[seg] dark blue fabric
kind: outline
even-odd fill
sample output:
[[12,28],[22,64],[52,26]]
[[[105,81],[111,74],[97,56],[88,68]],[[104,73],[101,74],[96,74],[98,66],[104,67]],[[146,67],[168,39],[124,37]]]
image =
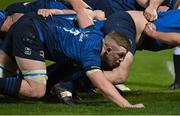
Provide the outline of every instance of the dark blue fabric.
[[[102,47],[104,34],[100,31],[102,24],[103,23],[94,23],[97,25],[95,25],[90,28],[79,28],[75,22],[75,15],[67,16],[69,15],[60,15],[50,16],[46,18],[44,18],[33,13],[31,13],[23,16],[16,24],[16,26],[17,26],[19,22],[21,26],[25,25],[26,21],[24,20],[27,20],[31,21],[32,19],[33,24],[29,24],[27,21],[27,25],[30,26],[35,29],[37,35],[36,37],[40,40],[43,39],[44,43],[47,47],[51,56],[52,56],[54,61],[61,62],[65,60],[63,59],[67,59],[72,60],[81,64],[85,70],[87,70],[97,68],[95,69],[100,68],[101,64],[100,55]],[[38,35],[42,35],[43,36],[38,36]],[[23,21],[23,25],[21,24]],[[42,38],[40,39],[40,37],[44,37]]]
[[166,5],[170,7],[170,9],[174,9],[173,8],[176,2],[177,1],[179,0],[166,0],[165,3]]
[[39,8],[40,9],[44,8],[51,9],[67,9],[67,7],[61,2],[59,2],[55,0],[36,0],[38,1],[30,2],[21,2],[12,4],[8,6],[5,10],[7,12],[8,12],[9,15],[15,13],[24,13],[33,12],[37,12]]
[[136,0],[104,0],[98,1],[100,0],[84,0],[88,5],[92,7],[92,9],[97,10],[103,10],[105,12],[106,16],[107,17],[108,17],[112,14],[120,11],[135,10],[141,10],[145,9],[143,8],[137,4]]
[[110,5],[112,6],[113,12],[125,11],[132,10],[143,10],[145,9],[138,5],[139,4],[135,1],[137,0],[109,0],[111,4]]
[[157,31],[162,32],[175,32],[180,33],[180,9],[175,9],[177,10],[170,10],[166,12],[160,12],[158,15],[158,19],[154,21],[154,23],[156,26]]
[[3,94],[8,95],[13,97],[17,97],[19,93],[20,88],[22,79],[17,77],[18,76],[14,77],[5,77],[0,79],[0,90]]
[[4,21],[5,21],[7,17],[7,13],[3,11],[0,11],[0,29],[4,23]]
[[173,47],[175,46],[171,46],[164,43],[158,40],[152,38],[148,36],[143,34],[141,38],[142,38],[142,41],[141,46],[138,47],[137,50],[142,50],[155,51],[159,51],[168,49]]
[[115,13],[108,17],[103,28],[103,32],[106,34],[107,34],[113,31],[117,31],[122,33],[126,35],[129,40],[131,44],[131,48],[130,50],[134,55],[136,48],[136,30],[134,22],[130,15],[126,12],[122,11],[120,12]]
[[[73,16],[72,18],[68,17],[67,19],[67,15],[55,15],[57,16],[48,17],[42,25],[44,24],[43,29],[47,28],[49,34],[45,37],[45,42],[51,54],[55,61],[61,61],[61,58],[65,57],[75,61],[82,64],[84,69],[86,70],[94,68],[100,68],[101,63],[100,59],[100,55],[102,47],[102,43],[103,35],[100,29],[102,25],[102,23],[98,23],[92,27],[83,29],[78,27],[74,22],[73,18],[76,18]],[[97,24],[100,24],[100,26]]]

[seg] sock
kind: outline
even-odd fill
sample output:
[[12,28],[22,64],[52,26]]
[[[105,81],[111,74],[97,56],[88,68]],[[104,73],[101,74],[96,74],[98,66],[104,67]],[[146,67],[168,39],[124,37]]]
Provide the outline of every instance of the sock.
[[72,93],[73,93],[73,95],[76,93],[75,90],[76,89],[75,86],[76,81],[80,80],[82,77],[83,72],[82,71],[79,71],[75,72],[72,74],[64,78],[63,85],[66,89]]
[[180,84],[180,55],[176,55],[174,54],[173,58],[174,62],[175,74],[175,83],[176,83]]
[[1,93],[12,97],[17,97],[19,93],[20,88],[22,80],[23,79],[13,76],[15,77],[10,77],[0,78],[0,89]]

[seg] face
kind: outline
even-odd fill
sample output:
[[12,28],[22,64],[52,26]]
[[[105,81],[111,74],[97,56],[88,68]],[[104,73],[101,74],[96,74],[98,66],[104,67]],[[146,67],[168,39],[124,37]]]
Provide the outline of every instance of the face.
[[107,49],[103,57],[104,61],[110,68],[114,68],[119,66],[120,64],[124,59],[127,53],[127,49],[121,46],[117,46],[119,47],[107,48]]

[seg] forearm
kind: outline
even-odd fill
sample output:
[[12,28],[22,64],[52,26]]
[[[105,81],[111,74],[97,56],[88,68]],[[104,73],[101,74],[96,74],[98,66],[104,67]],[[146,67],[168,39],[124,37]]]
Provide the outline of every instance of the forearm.
[[118,67],[113,69],[114,70],[108,71],[103,71],[103,72],[105,76],[111,83],[116,84],[122,83],[126,81],[128,79],[128,75],[131,67],[131,65],[133,61],[133,54],[130,52],[128,52],[125,58],[120,64]]
[[131,107],[131,105],[126,99],[122,97],[112,84],[104,77],[102,72],[100,71],[98,71],[93,73],[87,76],[89,77],[89,78],[95,86],[99,89],[100,89],[100,90],[105,97],[114,103],[121,107]]
[[146,8],[147,8],[149,4],[149,0],[136,0],[136,1],[141,7]]
[[81,10],[81,9],[89,7],[83,0],[64,0],[69,3],[70,3],[75,11]]
[[84,28],[88,27],[89,26],[94,24],[93,21],[93,17],[95,17],[91,15],[93,14],[87,13],[87,9],[82,9],[78,11],[77,12],[77,19],[79,26],[79,27]]
[[119,69],[113,69],[115,70],[107,71],[103,71],[103,72],[105,76],[112,84],[116,85],[117,84],[124,83],[126,81],[128,77],[128,73],[125,73],[127,72],[123,70],[119,71]]
[[151,36],[154,38],[162,41],[167,44],[172,45],[180,45],[180,33],[174,33],[160,32],[153,32],[155,33]]
[[152,8],[157,10],[158,8],[165,0],[150,0],[149,2],[149,6],[148,7]]
[[63,10],[53,9],[49,9],[52,10],[52,14],[54,15],[63,14],[75,14],[77,13],[73,10]]

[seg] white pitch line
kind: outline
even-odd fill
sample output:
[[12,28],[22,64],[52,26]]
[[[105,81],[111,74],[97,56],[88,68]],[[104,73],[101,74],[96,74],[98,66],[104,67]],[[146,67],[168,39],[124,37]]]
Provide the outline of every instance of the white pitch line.
[[115,85],[117,89],[118,89],[122,91],[131,91],[131,89],[125,85],[123,84],[118,84],[116,85]]
[[172,61],[166,61],[166,66],[170,74],[171,74],[173,79],[175,78],[175,76],[174,65]]

